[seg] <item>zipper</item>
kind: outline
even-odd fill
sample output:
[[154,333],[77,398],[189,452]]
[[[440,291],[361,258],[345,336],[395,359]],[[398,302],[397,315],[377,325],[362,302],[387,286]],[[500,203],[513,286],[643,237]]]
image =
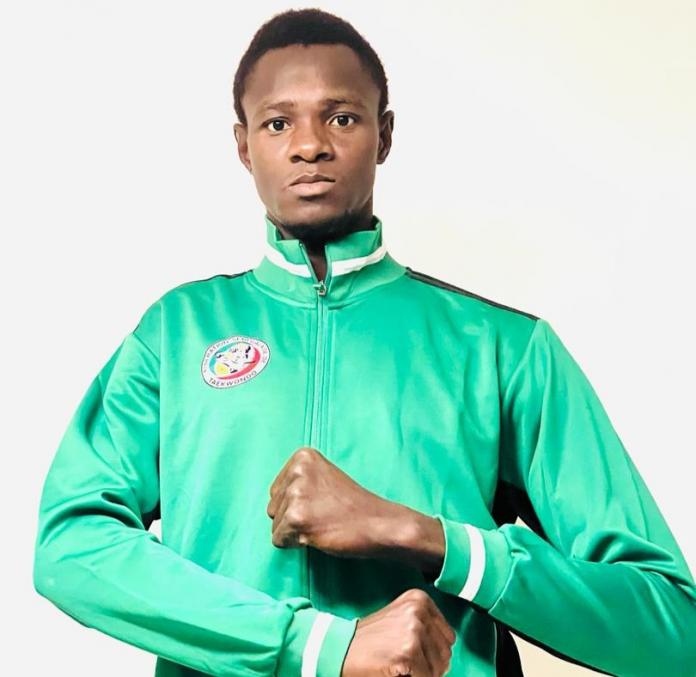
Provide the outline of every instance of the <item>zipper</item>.
[[[309,426],[309,446],[317,449],[323,453],[321,431],[321,419],[323,411],[323,390],[324,380],[323,375],[325,366],[326,346],[325,328],[327,323],[327,297],[330,278],[331,263],[327,256],[326,267],[327,272],[324,280],[318,280],[305,246],[301,241],[299,244],[313,278],[313,287],[316,292],[316,327],[314,361],[312,409]],[[312,601],[311,565],[311,547],[306,546],[306,578],[307,584],[305,596]]]

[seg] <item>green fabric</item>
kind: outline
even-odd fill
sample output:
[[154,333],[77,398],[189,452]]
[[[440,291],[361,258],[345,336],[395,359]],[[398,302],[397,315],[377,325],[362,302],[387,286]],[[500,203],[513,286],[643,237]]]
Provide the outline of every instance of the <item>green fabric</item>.
[[340,675],[348,648],[355,634],[358,619],[349,620],[338,617],[329,625],[323,640],[317,662],[317,674],[321,676],[326,675]]
[[[301,674],[303,654],[312,625],[316,619],[319,612],[313,608],[298,608],[284,638],[284,645],[281,651],[276,675],[280,677],[294,677]],[[320,677],[327,676],[340,675],[340,671],[345,655],[354,635],[357,624],[357,618],[350,620],[339,617],[334,617],[324,636],[317,659],[317,673]]]
[[[508,544],[502,532],[494,529],[478,529],[484,543],[485,559],[484,575],[475,595],[463,597],[488,610],[499,596],[507,580],[513,561],[510,555]],[[441,522],[446,544],[446,550],[442,568],[439,575],[433,582],[436,587],[451,594],[460,595],[470,570],[470,539],[464,524],[455,521],[438,514],[434,516]]]
[[[123,338],[87,389],[56,450],[41,495],[34,567],[35,589],[77,621],[155,654],[157,677],[300,675],[314,659],[318,677],[338,677],[360,618],[379,609],[410,587],[426,589],[456,631],[450,676],[489,677],[496,674],[496,621],[569,658],[616,676],[696,675],[696,586],[679,547],[587,379],[547,321],[418,275],[384,252],[382,222],[328,245],[324,296],[301,242],[283,239],[266,218],[266,244],[273,251],[249,271],[188,282],[167,291],[143,312],[136,327]],[[312,548],[277,548],[272,543],[268,488],[290,455],[301,446],[313,446],[368,490],[440,520],[447,542],[442,569],[431,583],[413,566],[382,559],[335,557]],[[242,336],[257,342],[260,369],[237,381],[217,356]],[[312,659],[310,637],[318,621],[331,620]],[[480,564],[481,580],[470,600],[462,596]],[[147,529],[161,516],[161,540]],[[530,526],[514,525],[517,514]],[[216,381],[205,380],[214,367]]]

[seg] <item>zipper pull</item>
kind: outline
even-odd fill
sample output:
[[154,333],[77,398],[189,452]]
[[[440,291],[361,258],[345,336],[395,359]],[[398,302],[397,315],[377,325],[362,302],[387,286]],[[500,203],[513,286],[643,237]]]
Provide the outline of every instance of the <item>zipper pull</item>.
[[318,282],[313,284],[313,287],[317,290],[317,294],[320,296],[325,296],[327,292],[327,288],[325,284],[324,280],[322,280]]

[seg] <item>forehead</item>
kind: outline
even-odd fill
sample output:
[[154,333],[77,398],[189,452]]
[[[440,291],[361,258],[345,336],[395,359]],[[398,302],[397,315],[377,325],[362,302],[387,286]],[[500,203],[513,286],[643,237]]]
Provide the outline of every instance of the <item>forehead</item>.
[[377,111],[380,94],[378,87],[354,50],[343,44],[326,45],[295,45],[269,50],[258,59],[246,80],[243,104],[248,113],[259,111],[268,104],[277,101],[295,101],[298,106],[315,104],[328,97],[335,95],[361,101],[366,108]]

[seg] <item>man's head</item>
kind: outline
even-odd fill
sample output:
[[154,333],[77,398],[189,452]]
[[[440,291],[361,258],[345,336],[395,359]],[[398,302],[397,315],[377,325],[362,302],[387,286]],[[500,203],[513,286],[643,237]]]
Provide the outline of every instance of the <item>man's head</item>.
[[[384,162],[390,149],[394,112],[386,110],[388,99],[387,81],[380,59],[364,38],[348,22],[318,9],[288,10],[273,17],[259,28],[240,62],[234,81],[234,105],[239,121],[234,127],[240,159],[253,176],[257,190],[270,219],[294,237],[327,241],[355,229],[355,223],[370,223],[372,215],[372,194],[377,164]],[[304,174],[328,176],[329,181],[293,183]]]

